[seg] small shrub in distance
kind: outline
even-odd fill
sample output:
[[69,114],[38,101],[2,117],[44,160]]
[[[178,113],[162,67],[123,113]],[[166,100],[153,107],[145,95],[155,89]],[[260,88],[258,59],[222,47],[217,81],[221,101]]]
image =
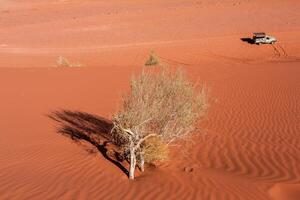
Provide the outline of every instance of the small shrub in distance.
[[145,63],[145,66],[153,66],[158,65],[160,64],[160,60],[158,56],[155,54],[153,53],[155,52],[151,52],[151,53],[148,59]]
[[59,56],[56,62],[57,66],[60,67],[82,67],[82,64],[77,63],[73,63],[69,62],[69,60],[62,56]]

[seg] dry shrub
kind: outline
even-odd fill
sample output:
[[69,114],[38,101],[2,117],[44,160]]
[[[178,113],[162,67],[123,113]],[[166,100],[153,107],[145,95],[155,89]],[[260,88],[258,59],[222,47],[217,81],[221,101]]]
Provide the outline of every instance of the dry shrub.
[[158,56],[153,52],[151,52],[149,57],[145,64],[147,66],[153,66],[158,65],[160,64],[160,60]]
[[143,171],[145,162],[151,163],[158,161],[162,161],[166,159],[168,154],[168,145],[174,141],[181,139],[186,139],[192,133],[195,128],[197,121],[201,119],[205,114],[208,106],[206,91],[203,87],[197,87],[188,80],[183,72],[179,70],[174,71],[161,67],[152,71],[143,71],[140,76],[132,78],[131,83],[130,93],[124,96],[122,109],[114,115],[113,120],[114,127],[111,133],[114,141],[123,149],[125,157],[127,157],[130,162],[129,178],[134,180],[134,173],[135,165],[139,163],[141,171]]
[[69,62],[69,60],[62,56],[59,56],[56,62],[57,66],[60,67],[82,67],[82,64],[78,63],[73,63]]
[[[123,108],[114,117],[114,123],[119,127],[130,130],[137,135],[135,139],[139,140],[145,137],[151,133],[156,133],[156,135],[160,137],[165,144],[169,144],[177,139],[184,138],[194,130],[196,122],[204,116],[208,105],[206,92],[203,87],[197,89],[195,85],[188,81],[183,72],[179,70],[175,71],[168,70],[165,68],[161,68],[157,71],[143,71],[141,75],[132,79],[131,84],[131,92],[123,97]],[[119,130],[117,136],[118,140],[126,145],[128,144],[127,135],[121,130]],[[152,160],[149,158],[144,158],[147,160]]]

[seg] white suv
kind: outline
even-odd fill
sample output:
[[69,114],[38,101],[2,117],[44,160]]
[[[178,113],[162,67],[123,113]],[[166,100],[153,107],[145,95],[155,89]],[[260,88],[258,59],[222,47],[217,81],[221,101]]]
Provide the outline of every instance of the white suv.
[[262,32],[257,32],[259,33],[253,33],[253,40],[254,44],[260,45],[261,44],[273,44],[277,41],[275,37],[266,35],[266,34]]

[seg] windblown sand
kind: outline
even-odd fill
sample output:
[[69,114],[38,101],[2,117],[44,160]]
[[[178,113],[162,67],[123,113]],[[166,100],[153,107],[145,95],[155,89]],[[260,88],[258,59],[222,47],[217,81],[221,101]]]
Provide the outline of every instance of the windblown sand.
[[[150,1],[142,0],[123,1],[69,0],[0,0],[0,191],[0,199],[140,199],[181,199],[218,200],[222,199],[275,200],[300,200],[300,11],[300,2],[296,0],[199,0],[154,0]],[[138,175],[136,181],[129,181],[126,174],[118,167],[107,159],[89,143],[78,144],[56,132],[57,123],[48,117],[51,112],[61,110],[80,111],[109,119],[120,106],[121,94],[127,90],[131,75],[138,74],[152,49],[166,63],[173,66],[182,66],[191,80],[206,84],[210,90],[210,108],[206,120],[199,124],[199,131],[185,150],[174,148],[171,159],[157,168],[148,167],[145,174]],[[252,45],[240,40],[256,31],[264,31],[278,38],[276,45]],[[55,60],[60,56],[64,56],[72,62],[79,63],[85,67],[58,67]]]

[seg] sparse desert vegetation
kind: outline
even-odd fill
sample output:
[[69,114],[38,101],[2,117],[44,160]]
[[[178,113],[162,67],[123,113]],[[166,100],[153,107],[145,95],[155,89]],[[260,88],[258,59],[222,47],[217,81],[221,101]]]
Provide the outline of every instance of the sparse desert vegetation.
[[59,67],[83,67],[83,65],[79,63],[73,63],[71,62],[66,58],[62,56],[59,56],[56,61],[56,66]]
[[[205,117],[208,106],[208,99],[207,90],[202,86],[197,86],[192,83],[180,69],[174,70],[162,67],[145,70],[140,74],[132,78],[130,84],[130,91],[123,96],[121,109],[114,115],[112,121],[83,112],[74,112],[66,110],[53,112],[49,117],[59,123],[58,129],[58,133],[68,137],[75,141],[85,141],[91,144],[100,150],[104,157],[115,164],[124,171],[124,166],[118,162],[126,160],[130,165],[127,171],[130,179],[134,179],[135,175],[135,170],[137,165],[141,172],[144,172],[145,164],[154,164],[163,162],[168,159],[169,148],[172,143],[181,140],[189,139],[196,127],[197,122]],[[115,148],[109,150],[105,145],[109,143],[113,143]],[[111,151],[111,156],[106,152]]]
[[[132,1],[122,0],[101,1],[96,0],[0,0],[0,193],[0,200],[68,200],[72,199],[85,200],[154,200],[176,199],[192,200],[300,200],[300,172],[299,161],[300,139],[300,66],[300,0],[179,0]],[[252,32],[264,32],[279,39],[274,45],[252,45]],[[207,106],[207,92],[202,85],[195,85],[197,80],[209,86],[209,105],[195,116],[190,105],[198,106],[191,93],[204,99]],[[172,104],[190,101],[194,104],[181,104],[185,109]],[[165,69],[165,78],[158,78],[164,65]],[[174,93],[183,90],[185,95]],[[176,71],[176,67],[184,69],[180,72]],[[186,130],[187,134],[179,131]]]
[[152,51],[149,56],[149,57],[145,63],[145,66],[155,66],[160,64],[161,62],[159,56],[157,55]]
[[204,116],[208,106],[206,89],[202,87],[197,88],[188,80],[181,70],[173,71],[160,67],[158,71],[143,71],[140,76],[132,78],[130,88],[130,92],[123,97],[123,107],[118,113],[114,115],[113,121],[114,127],[112,130],[112,134],[114,142],[122,147],[124,155],[130,160],[129,178],[134,180],[134,171],[137,163],[141,170],[144,171],[144,162],[150,162],[161,161],[167,158],[168,146],[173,142],[179,139],[183,139],[189,136],[195,128],[196,122]]

